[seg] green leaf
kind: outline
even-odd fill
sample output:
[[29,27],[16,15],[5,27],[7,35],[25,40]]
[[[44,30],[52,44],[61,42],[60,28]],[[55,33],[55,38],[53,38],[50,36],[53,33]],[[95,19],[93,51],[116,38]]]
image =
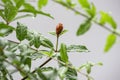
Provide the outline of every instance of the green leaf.
[[5,12],[4,16],[5,14],[5,21],[7,21],[9,23],[14,19],[17,14],[17,9],[14,5],[10,3],[6,3],[5,6],[4,14]]
[[66,73],[68,69],[67,67],[60,67],[58,72],[59,76],[61,79],[62,80],[65,78],[66,74]]
[[86,70],[89,75],[91,72],[91,67],[92,67],[90,63],[87,63],[85,67],[86,67]]
[[62,43],[60,49],[60,56],[62,61],[66,63],[68,63],[68,60],[67,49],[66,45]]
[[[51,31],[53,32],[50,32],[48,33],[54,36],[57,36],[55,31]],[[64,30],[59,34],[62,35],[64,34],[69,31],[65,29],[66,30]]]
[[53,44],[49,39],[41,37],[42,38],[41,43],[41,45],[45,47],[52,48],[54,47]]
[[45,80],[47,80],[46,76],[44,75],[40,69],[37,69],[37,73],[40,79]]
[[16,6],[18,10],[25,2],[25,0],[19,0],[16,2]]
[[23,9],[18,12],[25,12],[34,14],[35,17],[37,15],[35,14],[39,14],[52,18],[53,19],[55,18],[48,13],[42,11],[34,10],[27,9]]
[[28,65],[29,68],[31,68],[31,58],[27,57],[25,60],[24,64],[27,65]]
[[0,16],[1,16],[4,21],[5,19],[4,11],[2,10],[0,10]]
[[42,11],[39,11],[35,9],[35,7],[30,4],[26,3],[24,5],[25,9],[18,11],[21,12],[26,12],[33,13],[35,17],[38,13],[39,14],[44,15],[53,19],[53,17],[49,14]]
[[40,37],[40,35],[39,34],[35,34],[34,39],[34,46],[37,48],[39,48],[41,44]]
[[51,67],[43,67],[41,70],[45,76],[46,76],[47,80],[56,80],[57,76],[57,70],[55,68]]
[[89,50],[85,47],[87,46],[79,45],[69,45],[71,46],[67,47],[67,51],[70,52],[89,52]]
[[27,27],[22,24],[18,22],[17,25],[16,31],[16,35],[17,39],[21,41],[25,39],[27,34]]
[[42,54],[46,55],[50,57],[52,56],[53,52],[53,50],[49,51],[45,50],[40,50],[39,52]]
[[38,9],[41,9],[42,7],[47,5],[48,1],[49,0],[38,0]]
[[98,63],[95,64],[101,66],[104,64],[102,62],[98,62]]
[[7,3],[11,3],[12,4],[11,0],[1,0],[2,2],[6,4]]
[[88,20],[81,24],[77,31],[76,35],[79,36],[84,34],[90,29],[91,25],[91,19],[88,19]]
[[69,68],[68,67],[68,71],[66,73],[66,80],[77,80],[77,71],[75,69]]
[[116,42],[116,38],[117,38],[115,34],[111,34],[109,35],[108,35],[105,46],[104,51],[107,52],[110,50],[115,43]]
[[90,8],[90,2],[89,4],[88,0],[78,0],[79,4],[84,8]]
[[112,16],[107,13],[106,13],[102,11],[101,10],[100,15],[101,13],[100,24],[103,25],[107,23],[110,25],[111,25],[112,28],[115,29],[117,28],[117,25],[115,21],[112,17]]
[[0,23],[0,36],[7,36],[11,33],[13,32],[14,28],[11,26],[9,26],[1,22]]
[[22,18],[29,17],[33,17],[33,15],[29,14],[24,14],[26,15],[22,15],[17,17],[12,20],[14,21]]
[[85,9],[88,14],[93,18],[96,14],[96,8],[94,4],[92,2],[91,7],[90,9]]
[[24,3],[24,5],[23,5],[25,9],[28,9],[32,11],[35,11],[35,7],[28,3]]

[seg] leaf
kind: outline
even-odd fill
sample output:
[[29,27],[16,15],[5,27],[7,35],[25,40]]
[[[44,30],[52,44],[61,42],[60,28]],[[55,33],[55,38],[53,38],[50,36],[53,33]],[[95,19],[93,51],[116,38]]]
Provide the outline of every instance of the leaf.
[[52,48],[54,47],[53,44],[49,39],[41,37],[42,38],[43,38],[41,41],[41,45],[45,47]]
[[84,34],[90,29],[91,25],[91,19],[88,19],[88,20],[81,24],[77,31],[76,35],[79,36]]
[[34,36],[33,43],[36,48],[39,48],[41,44],[40,38],[40,34],[36,33],[34,33]]
[[38,9],[41,9],[42,7],[47,5],[48,1],[49,0],[38,0]]
[[69,45],[71,46],[67,47],[67,52],[89,52],[89,50],[85,47],[87,46],[79,45]]
[[24,62],[25,65],[28,65],[29,68],[31,68],[31,58],[27,57]]
[[116,35],[112,34],[108,35],[104,49],[105,52],[108,52],[112,47],[115,43],[116,41]]
[[17,39],[21,41],[25,39],[27,34],[27,27],[22,24],[18,22],[17,25],[16,31],[16,35]]
[[79,4],[84,8],[90,8],[90,2],[89,4],[88,0],[78,0]]
[[5,5],[4,14],[5,12],[4,16],[5,14],[5,21],[7,21],[9,23],[14,19],[17,14],[17,8],[14,6],[12,6],[14,5],[9,2],[8,1]]
[[91,64],[87,63],[85,67],[86,67],[86,70],[89,75],[91,72],[91,66],[92,68]]
[[85,9],[88,14],[93,18],[96,14],[96,8],[94,4],[92,2],[91,7],[90,9]]
[[[57,36],[55,31],[51,31],[53,32],[50,32],[48,33],[54,36]],[[64,30],[59,34],[62,35],[64,34],[69,31],[65,29],[66,30]]]
[[102,66],[104,64],[102,62],[98,62],[96,65]]
[[66,73],[68,69],[67,67],[60,67],[58,71],[59,76],[61,79],[62,80],[65,78],[66,74]]
[[13,21],[23,18],[28,17],[32,17],[34,15],[28,14],[24,14],[26,15],[22,15],[17,17],[13,19]]
[[37,73],[40,79],[44,80],[48,80],[47,79],[40,69],[37,69]]
[[102,11],[101,10],[100,15],[101,13],[100,24],[103,25],[107,23],[110,25],[111,25],[112,28],[115,29],[117,28],[117,25],[115,21],[112,17],[112,16],[107,13],[106,13]]
[[34,10],[27,9],[23,9],[18,12],[25,12],[34,14],[35,17],[37,15],[35,14],[39,14],[52,18],[53,19],[55,18],[48,13],[42,11]]
[[56,80],[57,76],[57,70],[55,68],[49,67],[43,67],[41,70],[43,74],[44,74],[47,79],[48,80]]
[[39,52],[42,54],[46,55],[50,57],[52,56],[53,52],[53,50],[49,51],[45,50],[40,50]]
[[19,12],[26,12],[33,13],[35,17],[38,13],[39,14],[49,17],[53,19],[53,17],[49,14],[42,11],[39,11],[35,9],[35,7],[30,4],[26,3],[25,2],[24,7],[25,9],[20,10]]
[[7,36],[11,33],[13,32],[14,28],[15,27],[9,26],[1,22],[0,23],[0,36]]
[[62,42],[60,49],[60,56],[62,61],[66,63],[68,63],[68,60],[67,49],[66,45],[63,43]]
[[69,68],[68,67],[68,71],[66,73],[66,80],[77,80],[77,73],[75,69]]
[[18,10],[25,2],[25,0],[19,0],[16,2],[16,6]]
[[7,2],[12,4],[11,0],[1,0],[2,2],[6,4]]

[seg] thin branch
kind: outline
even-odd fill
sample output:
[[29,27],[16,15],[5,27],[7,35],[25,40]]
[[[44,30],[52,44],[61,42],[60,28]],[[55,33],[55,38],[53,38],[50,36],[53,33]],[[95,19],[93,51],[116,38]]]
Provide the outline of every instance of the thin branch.
[[[41,68],[42,67],[52,60],[51,56],[49,59],[48,59],[39,66],[38,68]],[[57,36],[56,43],[56,47],[55,52],[59,51],[58,50],[58,44],[59,36]],[[24,80],[28,78],[28,75],[23,78],[20,80]],[[38,70],[36,68],[35,70],[30,73],[34,73]]]
[[[77,10],[73,8],[68,5],[67,5],[63,2],[58,1],[54,0],[52,0],[52,1],[61,5],[68,8],[69,9],[74,12],[88,19],[89,19],[89,16],[88,16]],[[102,25],[98,22],[94,20],[92,20],[94,23],[100,26],[103,26],[101,27],[112,33],[120,37],[120,34],[117,32],[113,30],[112,30],[106,26],[104,25]]]
[[[53,59],[51,58],[48,59],[37,68],[41,68],[42,67],[50,61]],[[20,80],[24,80],[28,78],[28,75],[23,78]],[[36,68],[35,70],[30,73],[34,74],[37,70]]]
[[[48,58],[50,59],[48,59],[37,68],[39,68],[43,67],[43,66],[53,59],[54,60],[68,67],[76,70],[74,67],[67,64],[57,59],[50,57]],[[21,69],[20,69],[16,66],[7,60],[5,60],[6,62],[10,64],[14,67],[19,71],[21,71]],[[89,77],[87,74],[83,73],[78,70],[77,71],[77,72],[84,76]],[[8,40],[8,41],[13,42],[17,44],[21,44],[19,42],[15,42],[15,41]],[[20,80],[24,80],[28,78],[28,75],[23,78]],[[38,70],[36,69],[31,72],[32,73],[34,73]],[[30,49],[32,49],[37,51],[39,51],[33,48]],[[56,45],[58,45],[58,42],[56,42]]]

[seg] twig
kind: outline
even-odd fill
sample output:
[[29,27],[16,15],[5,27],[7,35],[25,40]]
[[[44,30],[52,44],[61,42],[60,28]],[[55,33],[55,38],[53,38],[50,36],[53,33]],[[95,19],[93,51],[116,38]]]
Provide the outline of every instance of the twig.
[[[45,65],[53,59],[51,58],[48,59],[37,68],[39,68],[43,67]],[[59,37],[57,35],[56,46],[55,52],[59,51],[58,50],[58,43]],[[24,80],[28,78],[28,75],[23,78],[20,80]],[[34,71],[31,72],[34,73],[38,70],[36,68]]]
[[[72,11],[84,17],[89,19],[89,16],[88,16],[77,10],[73,8],[68,5],[65,5],[65,3],[59,1],[53,0],[52,1],[59,4],[60,4],[65,7],[66,7]],[[102,25],[98,22],[94,20],[92,20],[94,23],[100,26],[103,26],[101,27],[112,33],[120,37],[120,34],[117,32],[112,30],[106,26],[104,25]]]
[[[74,67],[67,64],[61,61],[51,57],[48,59],[37,68],[39,68],[43,67],[43,66],[53,59],[54,60],[68,67],[76,70]],[[18,70],[21,71],[21,69],[20,69],[16,66],[7,60],[4,61],[10,64]],[[84,76],[88,77],[88,75],[79,71],[78,69],[77,72]],[[7,41],[13,42],[17,44],[21,44],[19,42],[11,41],[13,40],[9,40]],[[23,78],[20,80],[24,80],[28,78],[28,75]],[[38,70],[36,69],[31,72],[32,73],[34,73]],[[58,42],[56,42],[56,45],[58,45]],[[37,49],[32,48],[31,49],[35,50]],[[58,41],[58,40],[57,39],[57,41]],[[37,50],[37,51],[38,51],[39,50]]]
[[[37,68],[41,68],[42,67],[50,61],[53,59],[51,58],[48,59]],[[28,75],[23,78],[20,80],[24,80],[28,78]],[[34,73],[38,70],[36,68],[35,70],[30,73]]]

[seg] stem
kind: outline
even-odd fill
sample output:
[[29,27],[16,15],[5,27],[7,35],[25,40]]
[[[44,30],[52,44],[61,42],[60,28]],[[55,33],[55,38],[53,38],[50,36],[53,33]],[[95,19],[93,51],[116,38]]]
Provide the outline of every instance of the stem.
[[[54,58],[53,59],[54,60],[70,68],[74,69],[74,67],[67,64],[61,61]],[[38,67],[41,68],[42,67],[50,61],[52,60],[52,58],[51,56],[49,59],[48,59]],[[20,71],[22,70],[7,60],[4,61],[6,62],[14,67],[19,71]],[[88,77],[88,75],[79,71],[78,69],[77,72],[84,76]],[[24,80],[28,78],[28,75],[23,78],[20,80]],[[19,42],[15,42],[15,41],[8,40],[8,41],[13,42],[17,44],[19,44]],[[56,44],[58,47],[58,42],[59,38],[57,38]],[[30,73],[34,73],[38,70],[36,68],[35,70]],[[37,50],[35,49],[31,48],[34,50]],[[56,49],[57,49],[57,48],[56,47]]]
[[[50,61],[53,59],[51,58],[48,59],[43,63],[38,67],[41,68],[42,67]],[[24,80],[28,78],[28,75],[23,78],[20,80]],[[35,70],[30,73],[34,74],[37,70],[36,68]]]
[[[42,67],[52,60],[51,56],[49,59],[48,59],[39,66],[38,68],[41,68]],[[57,36],[56,45],[55,53],[56,52],[58,51],[58,44],[59,36]],[[24,80],[28,78],[28,75],[23,78],[20,80]],[[34,70],[30,73],[34,73],[33,74],[38,70],[36,69]]]
[[[52,1],[61,5],[68,8],[69,9],[74,12],[88,19],[89,19],[89,16],[88,16],[77,10],[73,8],[68,5],[67,6],[64,2],[60,1],[52,0]],[[101,27],[112,33],[120,37],[120,34],[117,32],[113,30],[112,30],[106,26],[104,25],[102,25],[98,22],[94,20],[92,20],[94,23],[100,26],[103,26]]]
[[59,51],[56,49],[58,49],[58,45],[59,35],[57,35],[56,46],[55,52]]

